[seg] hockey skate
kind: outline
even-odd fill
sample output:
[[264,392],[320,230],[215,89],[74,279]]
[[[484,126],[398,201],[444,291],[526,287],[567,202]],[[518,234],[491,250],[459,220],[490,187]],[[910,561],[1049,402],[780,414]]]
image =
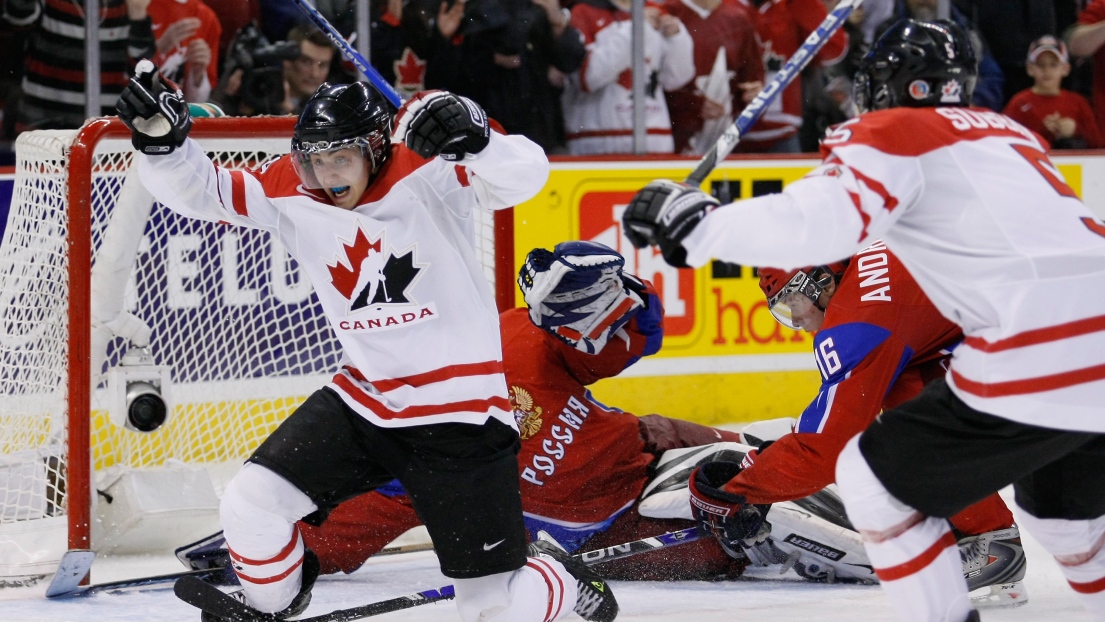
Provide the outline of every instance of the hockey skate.
[[1018,528],[1014,527],[963,538],[958,541],[964,574],[974,607],[1007,607],[1023,605],[1029,600],[1023,584],[1026,568],[1026,562]]
[[570,556],[552,537],[543,531],[538,534],[538,539],[529,544],[528,554],[533,557],[546,557],[559,561],[576,580],[578,593],[573,611],[585,620],[596,622],[611,622],[616,618],[619,608],[609,585],[599,576],[579,561]]
[[[306,610],[311,600],[311,593],[315,582],[319,574],[320,566],[317,556],[311,550],[305,550],[301,578],[301,588],[292,601],[285,609],[274,613],[257,613],[260,619],[270,620],[274,622],[282,620],[294,620]],[[201,613],[201,622],[237,622],[232,619],[218,616],[205,611]],[[248,605],[243,590],[239,589],[226,594],[243,603]]]

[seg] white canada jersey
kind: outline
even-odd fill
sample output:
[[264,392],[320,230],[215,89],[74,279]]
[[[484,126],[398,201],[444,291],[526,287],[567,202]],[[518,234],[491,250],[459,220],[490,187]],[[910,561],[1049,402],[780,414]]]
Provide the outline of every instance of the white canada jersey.
[[835,127],[822,142],[823,165],[779,194],[743,201],[713,210],[684,242],[692,265],[702,265],[712,257],[744,264],[789,268],[820,264],[847,257],[881,237],[900,259],[943,315],[963,328],[966,339],[954,352],[947,379],[954,393],[974,409],[1024,423],[1055,428],[1105,433],[1105,228],[1080,201],[1048,157],[1042,139],[1005,116],[979,108],[898,108],[866,114]]
[[542,188],[548,176],[548,161],[541,149],[526,138],[492,133],[488,147],[456,164],[437,158],[424,160],[402,145],[393,145],[390,157],[353,211],[333,206],[322,191],[304,189],[287,155],[256,172],[231,171],[217,168],[191,139],[172,155],[140,157],[140,176],[155,198],[181,215],[267,230],[277,236],[313,285],[323,309],[343,348],[343,365],[329,386],[353,409],[374,424],[387,428],[448,422],[483,423],[490,417],[515,427],[503,369],[498,315],[490,288],[477,261],[474,244],[474,208],[501,209],[529,199]]

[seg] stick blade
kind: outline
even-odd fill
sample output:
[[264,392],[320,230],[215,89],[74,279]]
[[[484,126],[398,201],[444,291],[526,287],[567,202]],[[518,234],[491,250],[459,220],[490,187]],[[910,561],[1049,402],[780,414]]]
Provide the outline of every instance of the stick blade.
[[95,556],[95,551],[81,549],[73,549],[65,553],[53,578],[45,593],[47,598],[56,598],[71,595],[81,590],[80,584],[88,575]]
[[184,576],[177,580],[174,586],[174,594],[181,600],[207,613],[236,622],[250,622],[262,619],[258,611],[224,593],[216,587],[205,582],[194,576]]

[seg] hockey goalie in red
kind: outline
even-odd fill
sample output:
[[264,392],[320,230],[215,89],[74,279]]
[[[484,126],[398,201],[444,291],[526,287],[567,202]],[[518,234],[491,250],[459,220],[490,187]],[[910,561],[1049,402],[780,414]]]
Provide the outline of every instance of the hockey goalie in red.
[[[402,482],[433,540],[442,572],[454,581],[457,608],[463,621],[548,622],[574,610],[587,620],[610,621],[617,616],[618,605],[602,579],[546,541],[527,544],[517,475],[517,431],[503,371],[497,311],[473,248],[476,209],[501,209],[532,198],[545,184],[549,164],[542,150],[526,138],[495,133],[482,109],[471,100],[441,91],[418,94],[397,111],[368,84],[322,85],[307,103],[294,129],[291,153],[254,172],[219,169],[188,134],[192,124],[182,94],[145,60],[120,97],[117,110],[132,131],[140,178],[158,200],[181,215],[266,230],[279,239],[307,276],[342,347],[343,365],[330,383],[310,395],[261,445],[229,483],[221,501],[220,514],[234,569],[244,589],[236,594],[265,619],[288,619],[305,611],[320,565],[303,543],[297,522],[397,478]],[[204,610],[204,621],[219,621],[221,616]]]
[[[1017,524],[1031,533],[1056,560],[1070,585],[1095,619],[1105,620],[1105,440],[1105,225],[1079,199],[1047,155],[1044,140],[1003,115],[969,106],[978,68],[969,38],[955,23],[904,20],[887,30],[861,62],[854,86],[860,116],[833,129],[822,142],[823,165],[779,193],[723,206],[702,191],[668,181],[654,181],[634,197],[624,213],[625,232],[636,246],[658,245],[668,263],[699,266],[714,258],[743,264],[793,267],[837,262],[880,239],[894,252],[941,314],[962,328],[965,339],[953,352],[947,375],[928,384],[919,396],[886,411],[846,444],[837,462],[836,479],[853,524],[858,528],[882,586],[903,619],[932,622],[977,621],[962,574],[960,551],[946,518],[1012,483],[1015,491]],[[755,527],[762,508],[722,489],[730,478],[713,478],[705,465],[700,491],[718,511],[698,510],[701,521],[737,539]]]

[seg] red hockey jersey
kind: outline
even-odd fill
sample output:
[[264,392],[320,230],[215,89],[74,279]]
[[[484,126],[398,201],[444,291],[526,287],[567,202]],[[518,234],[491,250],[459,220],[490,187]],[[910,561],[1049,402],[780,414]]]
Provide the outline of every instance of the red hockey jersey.
[[746,496],[752,503],[768,503],[796,499],[813,493],[833,482],[837,458],[845,443],[874,420],[881,410],[890,408],[915,396],[927,382],[945,374],[944,361],[963,336],[959,328],[939,313],[897,258],[880,241],[854,256],[825,312],[824,322],[814,339],[815,358],[823,379],[819,393],[801,415],[793,433],[785,435],[756,457],[754,465],[744,470],[724,487],[727,491]]
[[738,114],[745,106],[739,84],[748,82],[763,81],[762,48],[756,31],[755,18],[749,8],[736,3],[723,3],[710,13],[689,0],[668,0],[663,6],[667,12],[680,19],[689,32],[694,43],[695,78],[683,87],[667,94],[676,153],[686,152],[691,137],[703,128],[701,110],[705,98],[702,88],[711,72],[719,49],[724,45],[733,115]]
[[[747,7],[750,12],[758,16],[757,29],[763,44],[763,63],[766,81],[770,81],[801,46],[806,37],[818,27],[828,14],[821,0],[767,0],[757,7],[750,6],[747,0],[726,0]],[[802,122],[803,97],[800,79],[795,79],[767,109],[762,117],[742,139],[738,151],[755,152],[762,151],[774,144],[796,134]],[[824,66],[835,64],[844,58],[848,49],[848,36],[841,28],[826,42],[815,58]]]

